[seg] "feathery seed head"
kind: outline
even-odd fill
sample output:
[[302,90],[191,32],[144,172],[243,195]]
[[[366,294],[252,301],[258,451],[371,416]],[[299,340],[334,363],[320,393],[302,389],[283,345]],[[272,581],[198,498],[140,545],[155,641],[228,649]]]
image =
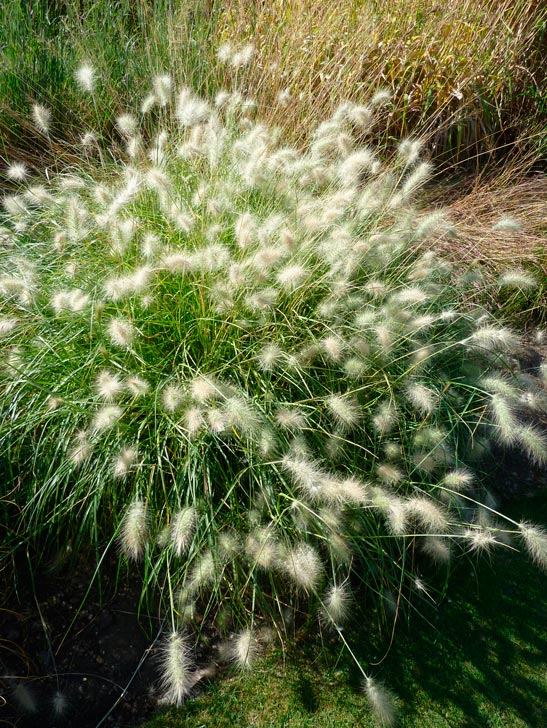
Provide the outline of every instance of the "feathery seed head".
[[264,371],[273,371],[277,364],[278,366],[283,358],[283,351],[275,344],[269,344],[264,347],[257,356],[257,360],[260,368]]
[[253,44],[249,43],[244,46],[238,51],[232,53],[229,59],[229,63],[234,70],[237,70],[244,67],[249,65],[255,53],[255,48]]
[[113,405],[107,405],[98,410],[92,420],[91,426],[94,431],[101,431],[113,427],[123,414],[123,410],[119,406]]
[[521,521],[518,526],[521,537],[528,553],[535,563],[544,569],[547,569],[547,531],[544,529],[529,523],[525,521]]
[[388,303],[392,304],[393,303],[403,306],[409,306],[422,304],[430,299],[428,295],[423,289],[416,287],[407,287],[402,290],[395,292],[390,298]]
[[45,135],[49,134],[51,127],[51,110],[39,104],[34,104],[32,110],[32,116],[34,124],[39,131]]
[[196,528],[198,515],[196,509],[191,506],[182,509],[176,513],[173,519],[170,530],[170,536],[174,551],[177,557],[182,556],[189,548],[193,538]]
[[514,439],[522,446],[532,463],[538,466],[544,466],[547,462],[547,439],[545,435],[537,426],[531,425],[518,425],[514,431]]
[[221,90],[216,94],[215,99],[215,106],[218,110],[222,110],[229,104],[231,97],[230,91],[225,90]]
[[107,334],[112,344],[122,348],[130,348],[134,339],[135,333],[135,329],[132,323],[128,320],[122,317],[118,317],[110,320],[110,321],[107,327]]
[[365,175],[373,173],[375,169],[375,157],[371,150],[363,148],[346,157],[338,166],[338,176],[341,183],[344,187],[350,188],[354,188],[363,183]]
[[172,80],[170,76],[165,74],[155,76],[152,82],[155,98],[160,106],[166,106],[169,102],[172,91]]
[[234,231],[236,236],[237,244],[244,250],[250,246],[256,240],[256,223],[254,218],[250,212],[245,212],[238,217],[234,224]]
[[439,564],[446,563],[451,559],[451,550],[449,544],[446,539],[440,538],[442,537],[429,535],[424,537],[421,543],[422,551],[434,561]]
[[403,200],[404,201],[427,182],[431,176],[433,171],[433,166],[428,162],[420,162],[414,169],[404,180],[400,193]]
[[69,706],[69,702],[65,694],[61,693],[60,691],[56,691],[53,696],[51,701],[52,705],[53,713],[56,719],[61,719],[66,713]]
[[99,397],[107,401],[113,401],[123,390],[123,385],[118,375],[107,370],[102,370],[98,375],[95,381],[95,390]]
[[266,274],[282,259],[284,252],[281,248],[273,246],[268,246],[259,249],[250,260],[251,266],[261,273]]
[[28,169],[25,164],[21,163],[13,163],[6,168],[5,175],[8,179],[19,182],[23,182],[28,176]]
[[150,233],[144,236],[142,244],[142,252],[144,257],[148,259],[154,258],[161,250],[162,246],[161,239],[156,234]]
[[75,80],[82,91],[92,93],[94,89],[95,79],[95,70],[90,64],[83,64],[75,71]]
[[134,397],[137,398],[145,396],[150,391],[150,385],[147,381],[140,377],[135,375],[126,378],[124,382],[125,389]]
[[26,200],[33,206],[39,206],[49,204],[53,204],[57,201],[55,196],[49,193],[45,186],[41,185],[33,185],[35,186],[28,187],[24,193],[23,193]]
[[339,627],[347,620],[349,611],[351,604],[351,594],[346,584],[339,585],[335,584],[327,591],[323,599],[322,608],[322,616],[326,621],[330,623],[335,627]]
[[122,449],[118,456],[114,459],[113,473],[115,478],[124,478],[133,470],[138,463],[139,454],[137,449],[131,445]]
[[231,654],[231,658],[239,669],[244,670],[250,670],[256,657],[257,647],[256,639],[251,629],[248,628],[241,631],[235,638],[232,645]]
[[22,682],[18,682],[12,694],[13,697],[21,711],[27,715],[31,715],[38,712],[38,703],[34,692]]
[[9,215],[14,218],[18,218],[26,216],[29,211],[24,199],[22,195],[5,195],[2,199],[2,203],[4,208]]
[[515,440],[516,436],[516,432],[519,425],[509,401],[500,394],[496,393],[491,396],[489,410],[497,430],[496,434],[502,442],[508,445],[512,444]]
[[383,324],[374,327],[374,333],[379,349],[386,355],[391,353],[394,343],[394,335],[389,325]]
[[393,94],[391,90],[387,88],[382,88],[377,91],[369,103],[372,107],[379,106],[383,106],[389,103],[392,99]]
[[296,587],[307,593],[316,589],[321,578],[323,570],[323,564],[316,550],[310,545],[306,543],[300,543],[286,551],[284,555],[282,564],[283,570]]
[[263,458],[272,458],[276,452],[279,442],[277,435],[273,429],[266,426],[261,429],[258,439],[258,449]]
[[286,455],[282,458],[281,463],[282,467],[290,474],[294,482],[304,494],[313,500],[321,500],[324,496],[323,482],[326,476],[315,463],[306,459],[306,453],[299,453],[295,452]]
[[19,322],[17,318],[2,317],[0,319],[0,339],[7,338],[12,331],[16,328]]
[[397,716],[397,706],[395,698],[392,693],[381,684],[369,676],[365,678],[364,685],[364,689],[370,706],[373,712],[384,726],[391,726],[395,725]]
[[130,160],[136,159],[143,156],[144,151],[143,146],[143,142],[142,137],[139,133],[129,137],[125,146],[125,151]]
[[492,230],[495,230],[509,232],[514,232],[516,233],[522,231],[522,224],[516,219],[512,217],[507,216],[502,218],[498,221],[492,226]]
[[407,139],[400,140],[397,151],[398,155],[406,165],[414,164],[418,159],[423,147],[423,142],[419,140]]
[[202,428],[204,424],[203,413],[199,407],[188,407],[183,414],[182,420],[184,428],[190,437],[195,437]]
[[307,425],[306,418],[302,411],[297,408],[291,407],[279,407],[276,412],[274,418],[276,424],[285,429],[302,429]]
[[468,545],[471,552],[476,553],[485,552],[489,552],[493,546],[500,543],[496,538],[494,533],[491,529],[478,526],[466,529],[463,533],[462,536]]
[[166,637],[162,645],[162,674],[160,683],[163,703],[180,707],[195,683],[195,676],[193,670],[193,662],[191,658],[191,650],[188,637],[175,630]]
[[377,475],[380,480],[388,485],[395,485],[403,481],[404,475],[400,468],[388,463],[383,463],[377,467]]
[[371,504],[375,507],[383,514],[386,520],[386,524],[390,532],[397,536],[407,534],[407,522],[408,514],[405,501],[387,492],[381,488],[375,488],[371,490]]
[[277,275],[277,280],[286,292],[291,293],[302,284],[308,273],[305,267],[301,265],[296,264],[294,265],[287,266],[281,269]]
[[116,125],[121,134],[128,138],[134,136],[137,130],[138,126],[138,120],[131,114],[127,113],[119,116],[116,120]]
[[98,142],[97,136],[94,132],[88,131],[83,134],[80,139],[80,143],[84,149],[89,150],[97,146]]
[[474,474],[464,468],[457,468],[446,473],[441,482],[442,486],[456,492],[466,491],[473,485],[474,479]]
[[533,275],[523,270],[512,270],[506,272],[500,276],[497,282],[500,287],[509,287],[518,288],[522,290],[534,288],[537,286],[537,282]]
[[380,435],[385,435],[392,431],[397,423],[397,411],[394,403],[390,401],[381,402],[377,409],[376,413],[373,417],[373,426]]
[[184,392],[178,385],[166,385],[162,391],[162,401],[163,407],[167,412],[172,413],[180,408],[184,400]]
[[332,335],[324,338],[319,342],[327,357],[332,361],[336,363],[340,361],[346,348],[346,342],[340,337],[336,335]]
[[146,96],[141,103],[140,110],[143,115],[148,114],[156,104],[157,100],[156,96],[152,93]]
[[292,95],[289,89],[284,89],[278,93],[277,98],[277,102],[280,107],[285,108],[289,105],[292,99]]
[[487,351],[494,350],[502,352],[514,352],[518,347],[520,342],[518,336],[506,328],[491,326],[482,326],[466,339],[461,342],[471,348],[478,348]]
[[223,409],[231,427],[244,433],[253,434],[257,434],[260,429],[261,423],[259,415],[247,401],[241,397],[237,396],[231,396],[225,400]]
[[369,501],[368,488],[367,484],[354,477],[350,477],[338,481],[337,486],[336,500],[340,503],[345,503],[349,504],[362,505]]
[[190,89],[184,87],[178,95],[175,115],[181,126],[190,128],[202,124],[207,121],[211,113],[211,109],[207,103],[192,93]]
[[346,375],[349,379],[356,380],[361,378],[365,375],[367,370],[367,366],[363,360],[357,357],[351,357],[345,361],[343,368]]
[[218,544],[218,549],[221,559],[226,562],[232,561],[241,553],[241,540],[238,534],[230,530],[226,530],[219,533]]
[[219,387],[211,377],[201,376],[193,380],[190,386],[190,392],[193,399],[198,402],[204,404],[219,395]]
[[134,561],[138,561],[142,558],[149,535],[149,531],[147,510],[143,501],[136,499],[129,507],[126,511],[122,519],[119,537],[119,542],[121,550],[127,558]]
[[280,552],[280,546],[271,527],[263,527],[253,530],[247,537],[245,544],[245,553],[247,558],[253,567],[257,567],[266,571],[277,568]]
[[68,454],[69,459],[75,466],[79,466],[90,457],[92,450],[92,445],[89,439],[89,434],[85,431],[76,432],[73,443]]
[[425,496],[413,496],[406,501],[406,507],[407,513],[415,518],[426,532],[430,532],[443,533],[447,531],[449,526],[447,514],[441,506],[435,503],[431,497]]
[[358,131],[362,133],[369,130],[374,120],[374,113],[370,106],[352,104],[348,109],[346,114],[348,122],[356,127]]
[[229,423],[227,415],[220,408],[214,407],[209,407],[206,412],[206,417],[208,426],[211,432],[218,435],[226,432],[229,428]]
[[217,58],[220,63],[228,63],[231,59],[234,52],[233,46],[230,42],[226,42],[219,46],[217,53]]
[[344,430],[348,430],[358,425],[361,419],[361,414],[359,404],[356,399],[352,399],[339,395],[332,394],[326,400],[326,404],[329,412],[333,417],[337,426]]
[[194,593],[201,592],[215,581],[218,573],[215,559],[211,550],[206,550],[200,557],[197,562],[190,575],[187,587],[190,593]]
[[431,388],[424,385],[418,382],[414,382],[407,385],[405,392],[406,397],[411,406],[421,414],[425,416],[431,415],[435,410],[439,397],[438,393]]

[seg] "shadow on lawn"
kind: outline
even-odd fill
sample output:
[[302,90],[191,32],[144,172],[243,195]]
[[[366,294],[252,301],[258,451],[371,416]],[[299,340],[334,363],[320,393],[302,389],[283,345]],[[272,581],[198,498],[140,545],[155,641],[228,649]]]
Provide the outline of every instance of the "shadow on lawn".
[[[418,604],[422,618],[412,609],[408,620],[400,619],[391,648],[385,631],[374,630],[371,612],[355,614],[354,626],[342,632],[364,667],[370,665],[373,676],[386,683],[397,697],[401,708],[398,728],[545,728],[547,707],[547,576],[520,553],[496,551],[490,562],[483,558],[479,566],[462,558],[452,574],[448,596],[438,606]],[[155,716],[149,728],[249,726],[275,728],[346,728],[379,725],[370,714],[363,697],[362,676],[336,635],[323,633],[324,643],[302,630],[293,643],[288,643],[285,664],[276,649],[252,674],[214,683],[181,709]],[[514,512],[536,523],[547,523],[547,495],[521,500]]]
[[[403,725],[419,725],[414,719],[422,715],[426,704],[434,725],[462,728],[496,727],[504,728],[519,719],[530,728],[545,728],[547,717],[547,575],[521,553],[506,552],[493,555],[491,564],[484,559],[477,568],[470,562],[459,564],[451,578],[449,595],[438,607],[420,608],[424,619],[412,614],[409,621],[398,625],[393,645],[378,671],[403,702]],[[526,509],[534,523],[547,523],[547,495],[530,499]],[[363,664],[368,663],[363,652]]]

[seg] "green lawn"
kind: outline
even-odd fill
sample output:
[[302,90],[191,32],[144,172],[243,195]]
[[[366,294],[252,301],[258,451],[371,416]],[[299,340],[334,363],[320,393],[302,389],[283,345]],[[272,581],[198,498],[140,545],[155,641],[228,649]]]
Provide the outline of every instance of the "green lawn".
[[[547,624],[545,619],[547,600],[547,577],[520,554],[504,551],[475,567],[471,562],[458,564],[449,597],[433,607],[400,622],[393,645],[374,674],[394,691],[400,700],[400,728],[544,728],[547,714]],[[370,714],[360,687],[360,676],[348,654],[335,641],[301,639],[283,656],[280,650],[271,651],[251,674],[228,676],[204,687],[199,696],[187,702],[183,708],[158,714],[145,728],[175,728],[186,726],[286,728],[362,726],[366,728],[380,725]],[[388,648],[390,635],[379,637],[373,629],[358,632],[350,629],[346,635],[364,663],[381,660]],[[525,505],[529,515],[544,523],[547,519],[546,496],[538,496]]]

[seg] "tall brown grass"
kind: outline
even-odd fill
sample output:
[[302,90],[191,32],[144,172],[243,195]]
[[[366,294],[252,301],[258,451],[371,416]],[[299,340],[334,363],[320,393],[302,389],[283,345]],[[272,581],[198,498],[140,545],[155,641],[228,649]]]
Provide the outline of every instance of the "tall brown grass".
[[[380,0],[373,2],[326,0],[275,0],[268,2],[229,0],[217,9],[217,34],[220,39],[252,40],[257,46],[257,60],[244,77],[249,91],[257,96],[260,116],[291,130],[294,138],[302,139],[318,119],[327,117],[342,100],[365,100],[380,88],[389,88],[394,94],[393,110],[389,116],[385,138],[418,134],[426,137],[434,157],[449,164],[471,162],[478,168],[491,156],[503,157],[508,144],[518,144],[519,164],[528,165],[538,153],[537,142],[545,122],[545,101],[540,98],[547,75],[545,60],[547,7],[543,3],[526,0],[456,0],[446,3],[417,0]],[[295,104],[280,109],[275,99],[286,88],[295,97]]]

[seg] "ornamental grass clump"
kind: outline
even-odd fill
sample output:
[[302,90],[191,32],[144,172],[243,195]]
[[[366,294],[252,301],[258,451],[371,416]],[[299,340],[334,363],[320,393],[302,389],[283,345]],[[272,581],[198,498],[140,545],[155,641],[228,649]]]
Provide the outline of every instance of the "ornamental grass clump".
[[[9,160],[1,235],[0,314],[1,458],[10,483],[1,513],[11,544],[67,546],[79,551],[116,542],[122,559],[144,564],[144,590],[159,592],[172,629],[164,645],[165,698],[179,704],[195,681],[188,648],[192,626],[215,621],[236,634],[228,659],[247,670],[259,647],[255,627],[268,617],[282,630],[289,610],[311,610],[326,628],[339,629],[351,616],[354,593],[403,603],[421,582],[417,573],[422,562],[445,563],[454,553],[486,550],[503,541],[501,532],[514,531],[539,564],[545,564],[545,533],[532,525],[500,519],[475,470],[479,456],[493,444],[524,449],[536,464],[547,462],[547,445],[543,431],[531,422],[534,408],[545,408],[545,397],[528,398],[529,382],[513,372],[519,337],[468,300],[473,280],[436,255],[433,243],[458,235],[441,211],[425,212],[415,205],[419,188],[431,174],[430,165],[407,139],[388,159],[363,136],[372,118],[380,119],[389,97],[381,94],[372,105],[347,103],[314,131],[305,150],[284,146],[281,133],[253,119],[254,106],[236,90],[206,100],[164,75],[154,78],[147,108],[117,117],[119,137],[111,149],[75,149],[69,166],[43,175],[13,173],[17,160]],[[384,722],[392,722],[393,700],[363,672],[367,695]],[[90,65],[77,70],[78,81],[88,97],[96,78]]]

